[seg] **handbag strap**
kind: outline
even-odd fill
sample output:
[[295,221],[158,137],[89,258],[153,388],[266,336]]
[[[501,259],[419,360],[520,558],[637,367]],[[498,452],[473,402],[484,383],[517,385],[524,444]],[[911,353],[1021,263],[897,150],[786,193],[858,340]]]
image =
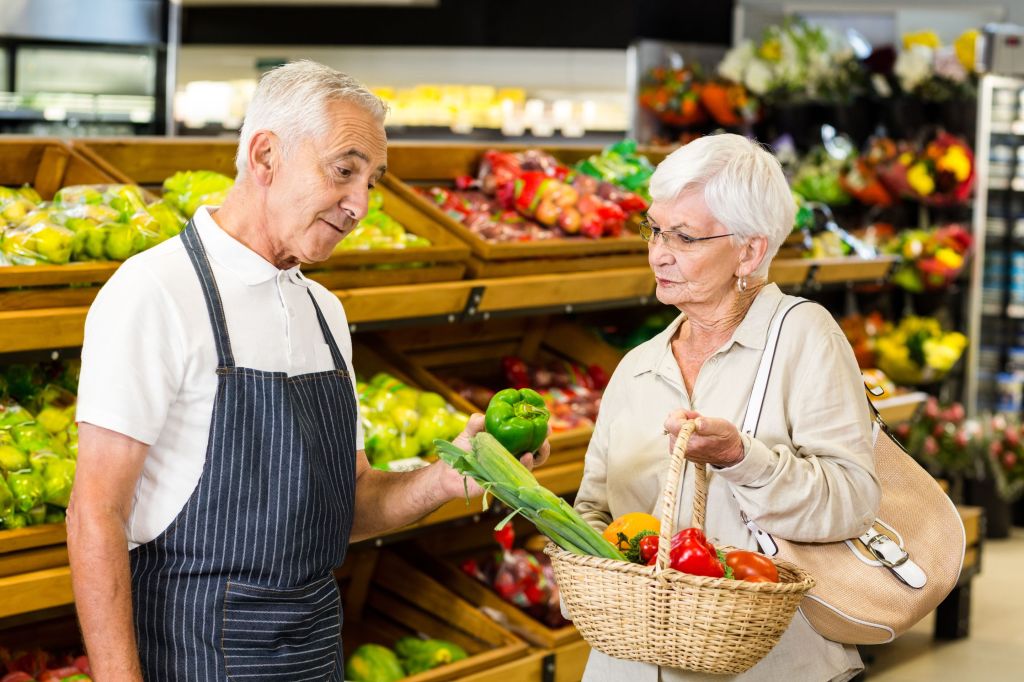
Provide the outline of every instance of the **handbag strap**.
[[782,324],[789,313],[796,307],[809,301],[803,298],[796,298],[783,304],[776,312],[770,325],[767,339],[746,409],[741,431],[751,437],[756,435],[757,430],[778,343]]

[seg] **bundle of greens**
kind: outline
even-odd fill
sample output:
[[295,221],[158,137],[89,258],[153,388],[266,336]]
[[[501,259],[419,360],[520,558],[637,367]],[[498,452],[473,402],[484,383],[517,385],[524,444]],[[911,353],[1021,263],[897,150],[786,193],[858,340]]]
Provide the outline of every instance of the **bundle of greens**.
[[531,472],[489,433],[481,432],[472,438],[472,452],[467,452],[449,442],[441,440],[435,441],[438,456],[457,471],[476,480],[486,491],[515,511],[499,525],[499,530],[516,514],[520,514],[536,526],[538,530],[563,549],[574,553],[624,561],[625,557],[582,518],[563,500],[539,484]]

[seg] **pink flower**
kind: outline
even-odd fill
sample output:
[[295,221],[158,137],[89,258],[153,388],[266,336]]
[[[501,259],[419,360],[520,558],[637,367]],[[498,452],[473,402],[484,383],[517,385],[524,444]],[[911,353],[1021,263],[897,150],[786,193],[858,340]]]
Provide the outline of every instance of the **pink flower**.
[[945,434],[945,425],[942,423],[937,423],[933,428],[932,433],[932,437],[936,439],[941,439]]
[[1018,460],[1017,454],[1013,452],[1007,452],[1002,456],[1002,461],[1006,469],[1012,469],[1016,464]]
[[939,407],[937,399],[932,396],[926,402],[924,413],[927,418],[933,420],[937,418],[939,414]]
[[1012,426],[1008,426],[1004,436],[1006,442],[1009,447],[1016,447],[1020,442],[1020,430]]
[[1003,453],[1004,449],[1002,442],[998,441],[993,441],[989,446],[989,450],[992,455],[997,457]]
[[1007,427],[1007,421],[1003,415],[995,415],[991,420],[991,425],[992,429],[998,432],[1006,431]]
[[906,440],[910,433],[910,428],[909,424],[905,423],[901,423],[895,427],[895,434],[899,440]]
[[955,445],[959,448],[965,448],[968,444],[969,440],[969,436],[965,430],[962,429],[957,431],[954,437],[954,441]]
[[929,436],[925,438],[923,445],[925,456],[933,457],[937,455],[939,451],[939,446],[936,440],[933,437]]
[[965,410],[962,404],[958,403],[953,403],[949,408],[950,418],[951,416],[951,421],[958,422],[962,421],[965,417]]

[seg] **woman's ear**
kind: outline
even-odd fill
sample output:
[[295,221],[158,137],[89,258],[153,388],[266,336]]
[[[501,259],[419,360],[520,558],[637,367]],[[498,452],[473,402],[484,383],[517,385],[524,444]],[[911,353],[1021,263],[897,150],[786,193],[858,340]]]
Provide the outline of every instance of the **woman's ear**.
[[740,255],[740,261],[737,270],[737,276],[746,277],[757,271],[761,265],[766,255],[768,246],[767,238],[759,235],[748,240],[742,248]]

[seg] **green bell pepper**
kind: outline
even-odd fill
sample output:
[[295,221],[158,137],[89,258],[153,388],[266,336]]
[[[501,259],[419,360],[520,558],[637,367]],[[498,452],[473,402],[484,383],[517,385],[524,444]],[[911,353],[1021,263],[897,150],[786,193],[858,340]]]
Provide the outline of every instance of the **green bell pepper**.
[[490,401],[485,414],[485,424],[487,432],[493,436],[512,454],[517,456],[527,452],[537,452],[547,437],[550,414],[546,407],[543,399],[537,392],[527,388],[518,390],[510,388],[497,392]]

